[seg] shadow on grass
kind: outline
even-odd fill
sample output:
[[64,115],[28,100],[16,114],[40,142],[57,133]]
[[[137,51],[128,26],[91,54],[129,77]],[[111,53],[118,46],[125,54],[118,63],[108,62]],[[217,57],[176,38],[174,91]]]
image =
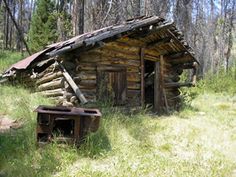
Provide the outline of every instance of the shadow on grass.
[[110,141],[107,134],[106,128],[105,121],[101,121],[100,126],[97,132],[88,134],[88,136],[84,139],[83,143],[79,146],[78,153],[83,156],[85,157],[96,158],[105,156],[107,153],[107,152],[111,151],[112,147],[111,146]]
[[54,173],[66,162],[72,162],[76,160],[77,154],[76,150],[71,147],[62,149],[57,146],[53,144],[48,145],[41,149],[36,147],[35,129],[34,126],[29,125],[14,132],[4,133],[0,133],[0,147],[1,151],[0,156],[0,172],[5,176],[25,176],[23,177],[32,176],[49,176]]

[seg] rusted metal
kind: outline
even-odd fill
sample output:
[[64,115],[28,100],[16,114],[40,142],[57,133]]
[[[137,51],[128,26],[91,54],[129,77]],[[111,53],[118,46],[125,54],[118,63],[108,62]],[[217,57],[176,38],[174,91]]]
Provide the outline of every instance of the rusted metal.
[[37,137],[37,141],[39,144],[51,142],[53,141],[70,143],[74,143],[78,145],[89,132],[94,132],[98,130],[101,116],[101,112],[97,109],[91,109],[71,107],[55,106],[40,106],[34,111],[38,113],[37,118],[37,126],[36,131]]

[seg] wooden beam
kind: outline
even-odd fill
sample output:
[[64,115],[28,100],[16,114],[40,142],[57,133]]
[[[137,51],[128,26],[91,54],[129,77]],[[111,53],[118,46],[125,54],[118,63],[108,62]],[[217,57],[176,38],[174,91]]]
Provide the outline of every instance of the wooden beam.
[[141,73],[141,106],[144,107],[145,103],[145,79],[144,81],[145,70],[144,55],[145,50],[144,48],[140,48],[140,57]]
[[170,43],[171,42],[171,38],[169,37],[161,39],[160,39],[147,43],[147,45],[145,46],[150,47],[155,47],[160,45],[164,45]]
[[154,83],[154,112],[158,112],[159,114],[160,102],[160,77],[159,79],[160,71],[160,62],[155,62],[155,68]]
[[87,100],[82,93],[79,88],[74,81],[70,75],[66,70],[63,65],[58,62],[56,62],[59,66],[61,70],[64,77],[70,86],[73,90],[77,97],[78,97],[82,104],[86,104],[88,102]]
[[164,73],[163,72],[163,68],[164,62],[163,55],[160,56],[160,60],[159,62],[155,62],[155,67],[154,84],[154,111],[160,114],[163,112],[163,88],[164,90],[163,83],[163,77]]
[[182,41],[178,41],[180,40],[171,32],[172,31],[168,29],[167,32],[168,30],[168,32],[171,36],[175,42],[182,46],[183,49],[187,52],[190,57],[191,55],[192,60],[198,63],[199,65],[199,63],[195,58],[191,52],[190,53],[189,49],[188,49],[184,46],[185,45],[180,42]]

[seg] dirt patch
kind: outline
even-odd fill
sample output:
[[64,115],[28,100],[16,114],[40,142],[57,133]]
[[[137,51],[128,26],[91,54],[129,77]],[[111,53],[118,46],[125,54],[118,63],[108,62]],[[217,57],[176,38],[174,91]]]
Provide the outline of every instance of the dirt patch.
[[6,116],[2,115],[0,115],[0,133],[3,133],[11,130],[12,129],[17,129],[22,127],[22,123],[16,120],[14,120]]

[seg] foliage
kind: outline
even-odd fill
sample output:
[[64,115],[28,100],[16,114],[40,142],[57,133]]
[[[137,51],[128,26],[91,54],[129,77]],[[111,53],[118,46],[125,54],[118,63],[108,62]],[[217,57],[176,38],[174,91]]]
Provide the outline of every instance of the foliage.
[[[203,94],[206,92],[209,93],[221,93],[227,95],[232,95],[232,96],[236,94],[236,89],[235,85],[236,81],[236,67],[231,67],[226,73],[224,69],[222,69],[216,73],[210,73],[206,74],[205,78],[197,81],[197,83],[196,87],[186,88],[182,88],[181,90],[182,98],[183,96],[182,103],[182,109],[191,108],[191,104],[192,102],[198,95]],[[182,81],[186,80],[187,76],[186,73],[180,77]]]
[[58,36],[57,31],[57,19],[55,11],[55,6],[53,1],[51,0],[38,0],[37,3],[35,12],[34,12],[32,17],[32,21],[30,25],[29,38],[29,44],[32,51],[35,52],[47,46],[48,44],[56,41]]
[[236,67],[231,67],[228,72],[225,72],[223,69],[219,71],[219,72],[215,74],[210,74],[212,73],[207,74],[205,78],[200,82],[199,87],[200,89],[218,93],[225,93],[233,95],[236,94],[236,89],[235,85],[236,81]]
[[6,51],[7,50],[3,51],[0,51],[0,73],[7,69],[8,67],[9,69],[9,66],[15,63],[20,60],[20,59],[24,57],[25,56],[20,55],[22,54],[18,52]]

